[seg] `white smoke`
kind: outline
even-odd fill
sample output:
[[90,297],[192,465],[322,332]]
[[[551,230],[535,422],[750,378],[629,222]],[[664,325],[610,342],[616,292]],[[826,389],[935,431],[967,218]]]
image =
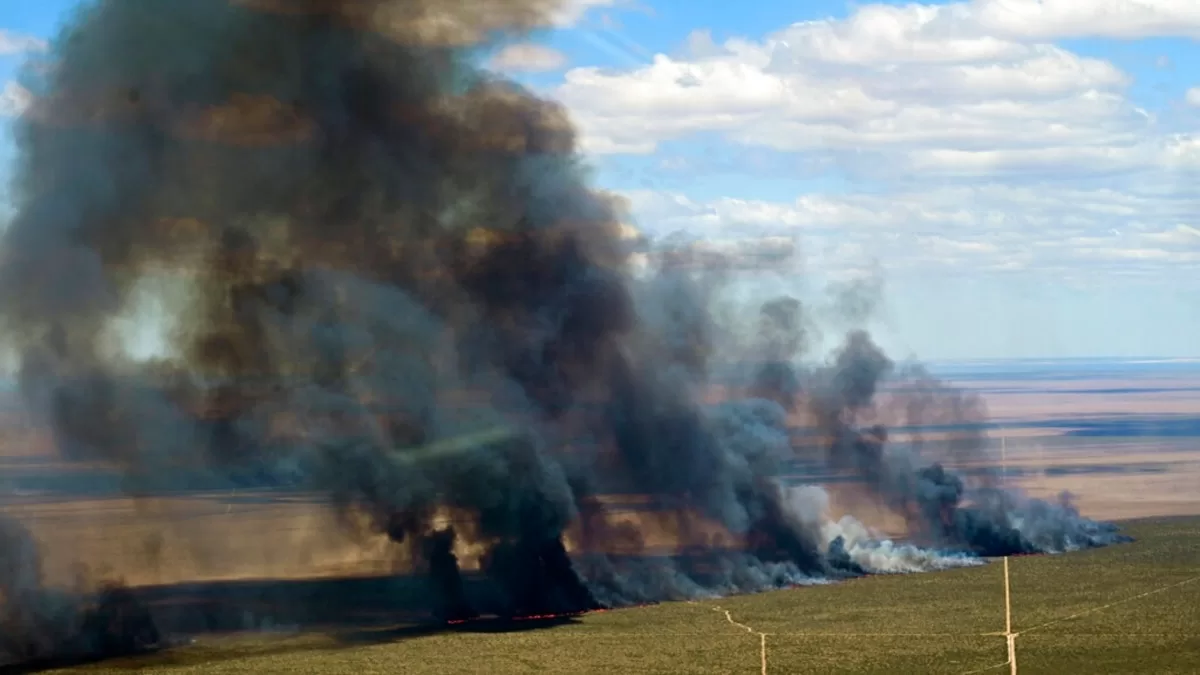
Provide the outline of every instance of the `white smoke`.
[[881,535],[848,514],[835,522],[830,515],[829,493],[817,485],[781,487],[783,494],[782,502],[794,527],[810,532],[819,532],[824,554],[831,555],[831,549],[840,549],[849,560],[868,573],[881,574],[914,573],[980,565],[984,564],[983,560],[968,553],[939,551],[910,544],[896,542]]

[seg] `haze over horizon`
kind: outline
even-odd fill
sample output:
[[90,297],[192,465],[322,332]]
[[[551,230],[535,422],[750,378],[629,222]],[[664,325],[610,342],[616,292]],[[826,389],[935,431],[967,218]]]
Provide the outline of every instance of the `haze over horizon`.
[[[825,281],[867,274],[883,281],[882,308],[871,332],[892,355],[938,361],[969,358],[1200,357],[1191,335],[1200,325],[1196,265],[1200,258],[1200,224],[1193,219],[1200,195],[1192,185],[1199,162],[1200,82],[1190,75],[1200,53],[1189,40],[1200,33],[1200,9],[1186,0],[1151,0],[1105,5],[1063,1],[997,0],[928,4],[813,2],[802,7],[776,0],[748,5],[678,0],[574,0],[553,31],[482,58],[541,93],[564,103],[581,131],[586,158],[596,168],[597,184],[627,196],[634,225],[653,237],[679,232],[725,247],[769,237],[797,240],[803,264],[759,273],[754,281],[814,293]],[[0,160],[6,180],[14,155],[11,120],[27,106],[33,85],[22,69],[78,5],[75,0],[47,0],[0,8]],[[152,308],[124,331],[134,351],[153,351]]]

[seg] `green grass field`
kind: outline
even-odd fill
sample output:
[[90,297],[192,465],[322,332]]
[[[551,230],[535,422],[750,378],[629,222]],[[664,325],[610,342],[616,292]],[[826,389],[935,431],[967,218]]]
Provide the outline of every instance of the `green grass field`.
[[[1003,564],[998,561],[986,566],[924,575],[871,577],[838,584],[692,603],[675,603],[594,614],[551,626],[530,621],[524,631],[491,631],[486,623],[468,624],[450,632],[419,634],[405,630],[349,635],[261,636],[206,641],[147,657],[76,668],[69,672],[358,674],[385,673],[701,673],[754,675],[762,672],[763,639],[768,673],[905,673],[922,674],[1008,673],[1005,629]],[[1010,559],[1011,609],[1019,673],[1200,674],[1200,517],[1128,522],[1124,527],[1137,543],[1069,555]]]

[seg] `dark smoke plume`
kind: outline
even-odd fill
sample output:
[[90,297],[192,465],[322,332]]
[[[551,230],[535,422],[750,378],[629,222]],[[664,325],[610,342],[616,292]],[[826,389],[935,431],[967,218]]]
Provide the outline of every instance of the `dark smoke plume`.
[[36,541],[21,524],[0,515],[0,664],[48,657],[77,658],[98,654],[130,654],[158,647],[162,639],[149,613],[128,590],[117,585],[107,584],[88,595],[55,593],[43,586],[43,571]]
[[[565,111],[473,65],[487,49],[548,22],[555,7],[536,0],[170,0],[108,0],[88,3],[54,42],[53,62],[34,85],[40,99],[20,123],[16,213],[0,244],[0,321],[19,355],[21,388],[31,407],[44,415],[65,458],[106,460],[122,468],[132,496],[200,485],[289,486],[322,491],[350,524],[362,517],[406,551],[432,593],[430,612],[444,619],[576,612],[617,604],[758,590],[876,571],[909,571],[970,562],[969,557],[876,541],[854,522],[831,523],[820,492],[789,490],[778,479],[799,452],[790,428],[799,417],[813,421],[830,464],[856,470],[879,500],[910,516],[932,543],[978,552],[1052,550],[1103,543],[1112,535],[1069,511],[992,490],[971,498],[959,477],[887,446],[884,428],[859,428],[892,364],[857,332],[829,365],[803,370],[814,328],[804,306],[786,297],[763,305],[759,333],[736,378],[724,370],[734,353],[720,354],[730,327],[711,308],[732,265],[676,247],[659,252],[649,272],[634,274],[616,200],[588,188]],[[35,541],[5,524],[3,615],[6,656],[24,658],[62,650],[125,651],[157,643],[155,631],[118,587],[100,594],[100,604],[54,600],[38,578]],[[150,365],[124,357],[114,326],[148,290],[174,310],[166,360]],[[607,519],[611,495],[644,496],[689,548],[652,556],[638,527]],[[468,543],[487,589],[468,592],[462,557]],[[703,534],[715,522],[737,542],[718,546]],[[707,400],[717,383],[730,393],[722,403]],[[581,532],[572,552],[565,534],[574,522]],[[611,544],[642,555],[604,555]]]
[[[1124,540],[1113,525],[1082,518],[1065,495],[1059,505],[1028,498],[1002,487],[996,475],[986,475],[969,495],[965,479],[939,462],[922,459],[923,444],[920,437],[905,443],[888,443],[888,428],[878,424],[860,426],[859,417],[872,410],[878,392],[894,365],[863,331],[852,331],[830,365],[818,372],[810,408],[825,440],[830,465],[853,470],[880,501],[908,519],[911,531],[935,544],[965,550],[980,556],[999,556],[1024,553],[1059,552],[1102,546]],[[920,369],[913,369],[890,382],[907,393],[901,399],[904,425],[910,429],[949,424],[960,428],[944,449],[945,459],[959,461],[986,456],[981,404],[936,382]]]

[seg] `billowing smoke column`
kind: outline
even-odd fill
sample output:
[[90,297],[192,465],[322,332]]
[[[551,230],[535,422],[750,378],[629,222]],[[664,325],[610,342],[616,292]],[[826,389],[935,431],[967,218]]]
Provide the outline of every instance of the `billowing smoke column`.
[[[873,411],[876,394],[894,365],[862,331],[852,331],[830,365],[814,374],[815,387],[808,404],[831,466],[850,469],[862,478],[868,491],[886,506],[907,517],[912,534],[925,537],[926,542],[985,556],[1068,551],[1101,546],[1126,540],[1113,525],[1082,518],[1065,494],[1057,505],[1030,498],[1002,487],[996,475],[986,475],[971,493],[969,504],[964,504],[968,488],[962,477],[938,462],[923,463],[920,438],[906,443],[888,443],[888,430],[881,425],[857,426],[859,416]],[[940,385],[919,369],[902,374],[892,386],[908,394],[899,398],[903,405],[899,418],[915,433],[932,426],[959,426],[947,451],[952,460],[979,458],[986,454],[978,403]]]
[[0,665],[50,656],[77,657],[86,655],[131,653],[159,646],[161,638],[148,610],[137,601],[129,590],[113,584],[105,584],[87,597],[78,593],[50,593],[43,587],[41,562],[36,543],[30,533],[17,522],[0,515]]
[[[1102,543],[1109,534],[1071,512],[993,491],[967,508],[960,478],[917,462],[914,448],[888,452],[884,430],[856,426],[891,364],[856,332],[832,364],[808,372],[793,365],[805,354],[809,319],[798,302],[784,297],[764,304],[747,375],[723,403],[707,403],[726,329],[708,307],[720,276],[679,249],[656,256],[652,272],[634,276],[615,201],[587,188],[563,110],[471,65],[485,47],[547,23],[555,8],[536,0],[244,0],[111,0],[87,4],[58,39],[35,106],[20,124],[16,214],[1,243],[0,310],[6,339],[19,351],[21,387],[31,406],[46,415],[65,457],[109,460],[124,469],[130,494],[207,485],[290,485],[323,491],[351,524],[362,517],[406,550],[431,591],[431,612],[446,619],[574,612],[615,604],[758,590],[875,571],[912,571],[972,562],[968,554],[1067,548]],[[830,523],[820,491],[784,489],[777,480],[797,451],[790,427],[798,417],[814,422],[829,460],[859,473],[875,496],[909,516],[931,543],[962,550],[954,555],[878,541],[853,521]],[[49,652],[79,637],[110,634],[86,628],[108,606],[65,608],[41,586],[32,541],[14,529],[2,564],[16,570],[2,588],[7,651],[25,656]],[[167,361],[150,366],[124,358],[113,326],[149,287],[177,311]],[[638,528],[606,519],[607,497],[635,494],[673,516],[674,533],[697,548],[664,555],[600,555],[607,545],[642,546]],[[485,591],[468,592],[458,543],[477,549]],[[698,543],[704,523],[716,523],[741,542],[727,547]],[[570,555],[563,533],[579,522],[578,551]],[[134,629],[138,644],[155,642],[142,621]]]

